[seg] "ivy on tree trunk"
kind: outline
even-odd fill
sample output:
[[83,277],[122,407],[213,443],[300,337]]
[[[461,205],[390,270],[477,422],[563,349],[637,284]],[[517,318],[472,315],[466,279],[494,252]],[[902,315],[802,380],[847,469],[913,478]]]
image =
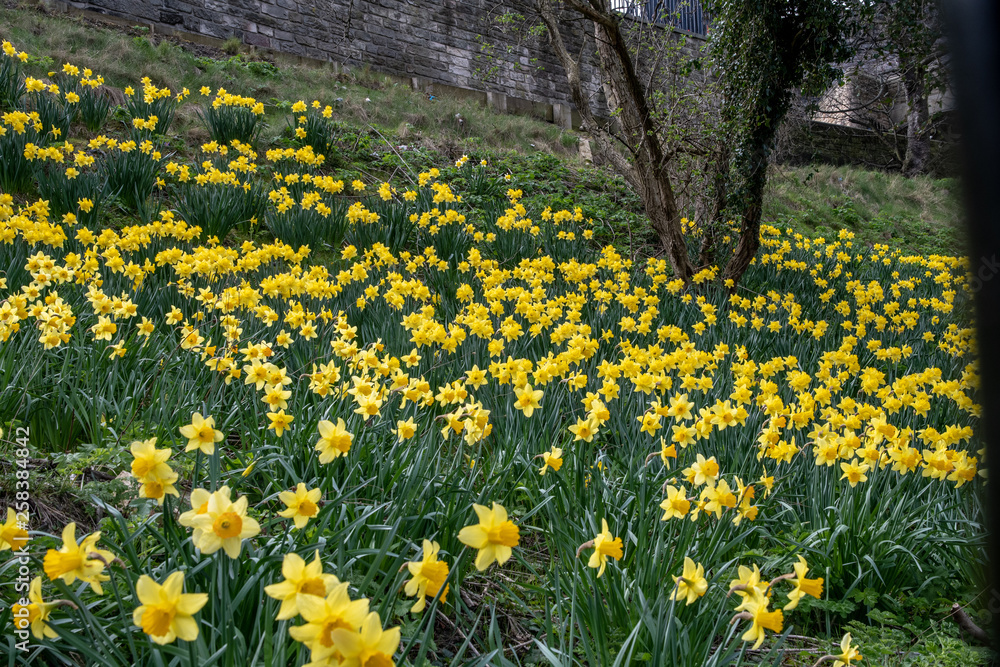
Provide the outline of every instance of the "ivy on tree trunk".
[[822,92],[839,73],[836,65],[848,57],[849,3],[838,0],[716,0],[710,4],[713,17],[712,46],[724,90],[723,117],[731,129],[733,150],[725,188],[726,204],[721,216],[740,220],[740,235],[735,251],[723,271],[723,277],[734,289],[758,252],[763,198],[767,180],[768,163],[778,129],[789,109],[793,91],[800,89],[807,94]]

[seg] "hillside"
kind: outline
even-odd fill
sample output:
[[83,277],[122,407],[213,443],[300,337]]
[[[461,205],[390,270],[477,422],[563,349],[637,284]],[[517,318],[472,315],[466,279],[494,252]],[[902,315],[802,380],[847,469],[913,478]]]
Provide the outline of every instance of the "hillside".
[[[334,105],[339,126],[338,177],[366,176],[393,181],[467,154],[475,160],[483,158],[518,175],[528,196],[582,207],[585,215],[595,220],[595,239],[641,255],[652,238],[639,201],[620,177],[582,161],[577,150],[579,134],[532,118],[495,113],[474,103],[418,93],[390,78],[359,67],[337,73],[331,66],[304,65],[242,46],[234,40],[222,49],[151,35],[146,28],[127,28],[85,19],[46,14],[38,8],[20,9],[17,2],[7,2],[0,12],[1,36],[19,44],[31,54],[51,54],[29,61],[28,72],[40,77],[67,60],[102,73],[108,85],[119,90],[145,76],[170,89],[205,85],[264,100],[268,124],[259,141],[260,149],[282,144],[290,131],[287,125],[288,100],[317,99]],[[957,183],[952,179],[914,178],[854,168],[819,165],[811,167],[775,167],[765,201],[764,220],[810,237],[828,236],[846,227],[864,244],[884,243],[908,253],[963,254]],[[182,106],[173,129],[184,140],[171,147],[181,153],[209,138],[194,108]]]
[[[269,60],[232,44],[216,50],[162,39],[148,33],[8,7],[1,11],[0,99],[0,569],[28,587],[28,602],[0,606],[0,627],[17,626],[29,639],[5,644],[18,664],[199,667],[624,665],[678,667],[841,664],[972,665],[990,660],[953,622],[955,602],[980,624],[987,616],[985,486],[971,280],[958,244],[955,183],[820,166],[773,170],[759,257],[732,292],[710,265],[685,282],[656,253],[637,198],[617,176],[580,160],[572,131],[414,92],[389,77]],[[705,230],[686,224],[685,243],[698,248]]]

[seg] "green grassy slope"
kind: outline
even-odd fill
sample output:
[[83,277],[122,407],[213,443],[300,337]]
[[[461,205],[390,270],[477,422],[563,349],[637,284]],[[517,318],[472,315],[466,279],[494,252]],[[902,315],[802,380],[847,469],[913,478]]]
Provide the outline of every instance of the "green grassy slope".
[[[68,61],[103,75],[108,85],[121,89],[147,75],[158,85],[176,90],[188,86],[196,93],[199,86],[224,87],[232,92],[255,97],[265,103],[272,134],[264,142],[281,132],[288,112],[279,102],[320,99],[327,103],[337,103],[337,119],[356,126],[372,125],[404,143],[421,142],[432,147],[446,148],[454,144],[516,150],[576,154],[576,135],[549,123],[523,117],[493,113],[472,102],[440,97],[433,99],[390,78],[359,67],[339,74],[330,66],[302,65],[280,59],[276,62],[236,44],[224,50],[153,35],[145,27],[124,28],[87,19],[48,14],[36,7],[23,9],[7,7],[0,9],[0,35],[31,54],[46,54],[41,60],[33,59],[29,71],[38,77]],[[173,128],[197,140],[204,126],[190,115]]]
[[881,243],[923,254],[963,254],[965,250],[962,234],[963,222],[959,198],[959,182],[955,179],[934,179],[930,177],[905,178],[900,175],[849,167],[815,165],[809,167],[775,168],[769,181],[764,217],[778,225],[788,225],[809,236],[820,236],[844,228],[854,231],[864,243]]
[[[233,42],[224,50],[151,35],[143,28],[123,28],[84,19],[49,14],[9,2],[0,11],[0,36],[32,54],[52,54],[31,60],[29,71],[39,77],[68,60],[104,75],[108,85],[119,90],[145,76],[174,89],[206,85],[264,100],[269,124],[258,148],[279,144],[287,129],[288,101],[317,99],[337,105],[336,118],[343,124],[341,170],[346,178],[356,174],[385,179],[400,178],[405,171],[439,165],[466,153],[518,174],[527,194],[565,205],[580,205],[595,220],[598,242],[611,242],[636,254],[653,240],[639,200],[619,176],[582,162],[577,151],[578,134],[532,118],[497,114],[472,102],[446,98],[431,98],[385,76],[361,69],[337,73],[333,68],[276,61]],[[853,167],[775,167],[765,201],[764,220],[812,237],[830,235],[843,227],[855,232],[863,244],[884,243],[911,253],[963,254],[957,182],[921,177],[912,179]],[[186,106],[173,126],[186,141],[177,143],[178,152],[209,138],[193,107]]]

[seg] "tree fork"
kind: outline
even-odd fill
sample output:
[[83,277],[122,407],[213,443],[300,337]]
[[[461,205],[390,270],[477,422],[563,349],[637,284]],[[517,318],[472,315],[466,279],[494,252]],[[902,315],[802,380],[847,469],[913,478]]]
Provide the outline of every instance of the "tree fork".
[[[676,276],[688,283],[694,273],[680,223],[680,214],[666,167],[666,157],[657,132],[643,87],[636,74],[632,59],[618,21],[612,16],[606,2],[599,0],[590,3],[566,0],[567,6],[593,22],[596,45],[608,92],[609,104],[619,109],[620,137],[601,126],[594,117],[582,88],[579,62],[569,53],[562,36],[559,20],[550,0],[536,0],[536,7],[549,32],[551,43],[566,72],[572,100],[580,113],[586,128],[592,131],[599,148],[612,164],[635,188],[641,199],[652,226],[667,255]],[[621,145],[630,153],[622,154]]]

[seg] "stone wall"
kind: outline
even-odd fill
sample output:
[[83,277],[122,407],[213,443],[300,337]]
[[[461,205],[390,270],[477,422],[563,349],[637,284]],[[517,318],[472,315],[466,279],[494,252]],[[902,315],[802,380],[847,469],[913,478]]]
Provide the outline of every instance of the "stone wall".
[[[885,134],[848,126],[808,120],[790,120],[783,126],[775,158],[781,163],[790,164],[828,163],[838,165],[851,165],[888,171],[900,171],[906,149],[906,136]],[[959,174],[960,166],[957,140],[931,141],[930,173],[937,177],[953,177]]]
[[[505,112],[530,115],[567,127],[579,127],[579,116],[571,107],[563,68],[545,38],[530,31],[532,21],[497,22],[499,10],[530,15],[530,0],[504,0],[501,10],[497,0],[43,0],[46,4],[91,13],[131,24],[145,24],[158,31],[216,44],[234,37],[249,45],[294,57],[366,67],[397,77],[430,94],[466,96]],[[778,151],[780,160],[787,163],[829,162],[898,171],[905,151],[905,137],[894,140],[865,130],[814,121],[788,122]],[[638,68],[645,78],[643,54],[656,53],[662,39],[684,38],[686,52],[700,48],[705,42],[697,36],[626,17],[625,33],[631,41],[653,45],[653,49],[638,48]],[[597,115],[607,114],[591,38],[582,61],[582,75]],[[935,174],[952,175],[958,172],[954,142],[934,142],[932,165]],[[571,52],[577,53],[584,38],[585,20],[564,35]]]
[[[563,69],[545,37],[531,31],[532,21],[496,22],[499,11],[531,16],[529,0],[482,0],[41,0],[48,5],[135,24],[147,25],[158,31],[215,44],[234,37],[254,47],[306,59],[355,66],[368,66],[377,71],[405,79],[408,83],[431,94],[465,94],[506,112],[532,115],[568,127],[578,125],[578,116],[572,109]],[[592,38],[582,60],[582,76],[598,114],[605,110]],[[583,42],[586,21],[578,21],[564,36],[571,51],[576,53]],[[637,35],[665,30],[627,17]],[[703,42],[697,35],[687,35],[697,49]]]
[[[234,38],[254,47],[311,60],[361,66],[406,79],[416,87],[433,94],[453,89],[475,92],[484,104],[489,100],[505,111],[529,113],[567,125],[570,118],[564,73],[551,49],[540,39],[527,39],[521,34],[491,34],[491,40],[509,39],[493,52],[503,65],[497,68],[483,58],[480,35],[491,30],[490,16],[497,3],[491,0],[46,0],[46,4],[148,26],[158,31],[212,43]],[[516,11],[524,0],[504,3]],[[587,76],[597,82],[588,59]],[[570,36],[577,47],[581,35]],[[508,110],[506,97],[512,98]]]

